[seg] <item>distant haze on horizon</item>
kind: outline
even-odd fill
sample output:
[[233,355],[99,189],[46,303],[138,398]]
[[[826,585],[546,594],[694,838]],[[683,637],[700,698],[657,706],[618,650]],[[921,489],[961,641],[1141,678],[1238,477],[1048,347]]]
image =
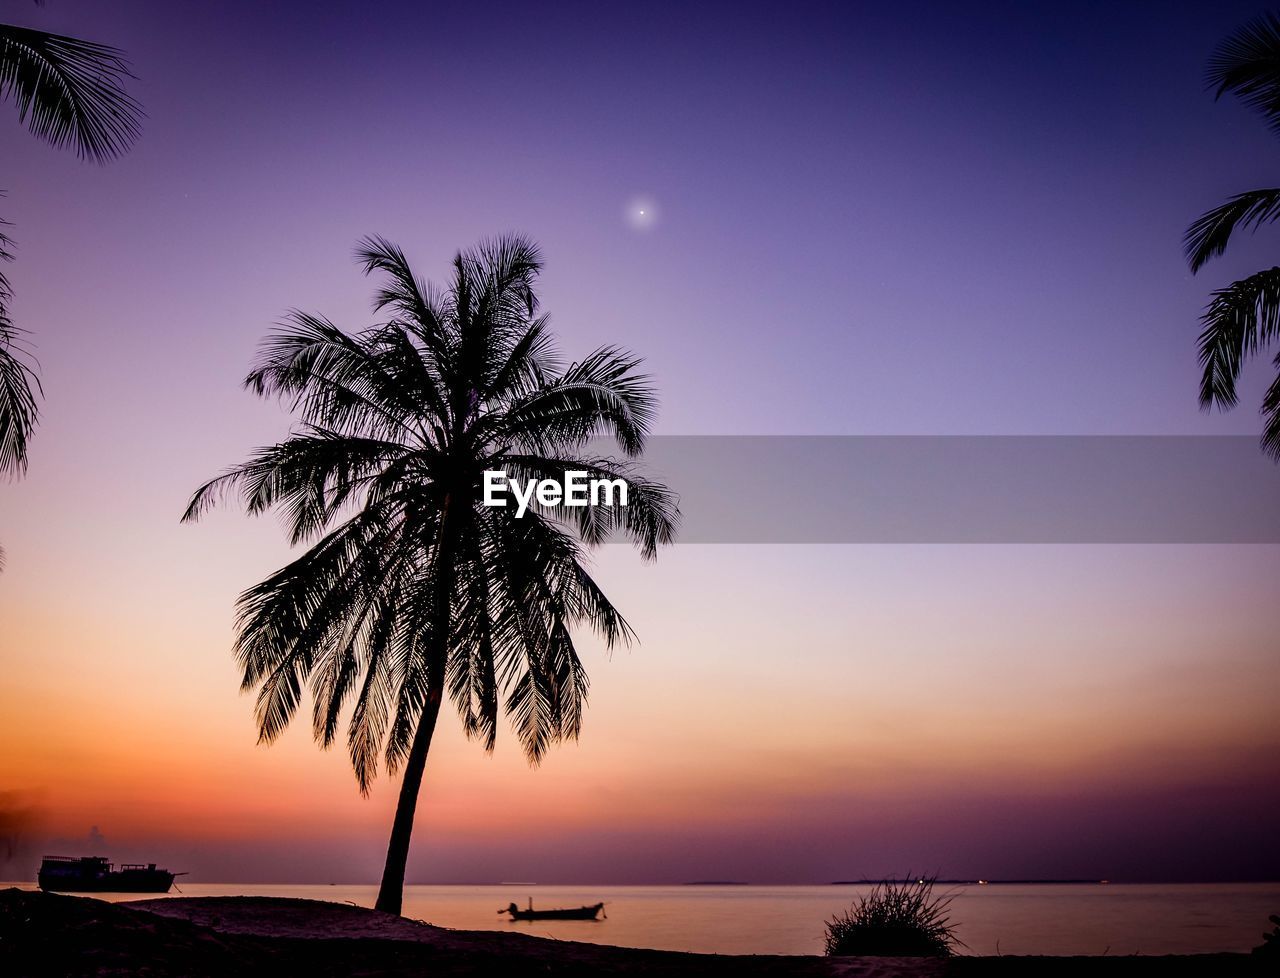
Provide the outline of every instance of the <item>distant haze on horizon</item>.
[[[942,4],[659,6],[464,6],[218,3],[7,4],[3,18],[126,49],[149,119],[133,151],[101,168],[37,142],[0,103],[0,215],[14,224],[13,319],[33,332],[46,397],[26,479],[0,485],[0,832],[22,843],[0,877],[31,874],[42,851],[163,862],[201,881],[375,882],[381,869],[396,785],[384,775],[362,800],[343,752],[313,746],[307,706],[280,744],[260,748],[230,651],[235,596],[289,557],[278,525],[226,508],[194,528],[177,520],[197,484],[288,430],[288,414],[239,388],[259,340],[289,307],[322,313],[352,330],[368,324],[371,287],[350,260],[358,238],[377,233],[401,244],[421,275],[440,281],[455,250],[513,228],[537,238],[548,261],[540,293],[568,357],[613,342],[642,354],[662,393],[661,434],[1256,434],[1268,359],[1247,368],[1238,410],[1206,417],[1197,410],[1196,322],[1211,290],[1274,261],[1280,231],[1262,231],[1192,278],[1179,255],[1183,227],[1228,194],[1277,182],[1280,144],[1248,109],[1203,91],[1202,66],[1218,40],[1265,8],[1248,4],[992,5],[981,13]],[[932,872],[948,878],[1280,879],[1279,547],[1273,546],[675,546],[649,566],[619,546],[599,551],[596,575],[641,635],[629,652],[583,642],[593,690],[582,737],[530,771],[507,730],[488,758],[448,713],[426,768],[408,882],[535,880],[543,883],[814,882]]]

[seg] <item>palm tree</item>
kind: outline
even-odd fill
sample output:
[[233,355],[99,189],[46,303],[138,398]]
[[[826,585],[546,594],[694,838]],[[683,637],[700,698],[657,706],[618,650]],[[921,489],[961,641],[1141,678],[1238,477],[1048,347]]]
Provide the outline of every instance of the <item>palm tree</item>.
[[[1205,409],[1234,407],[1238,400],[1236,387],[1243,361],[1280,337],[1280,267],[1263,270],[1214,292],[1202,320],[1202,330],[1199,340],[1199,359],[1203,371],[1200,388],[1200,405]],[[1208,63],[1207,82],[1217,98],[1231,92],[1264,116],[1273,132],[1280,136],[1280,15],[1267,13],[1240,28],[1221,43]],[[1186,258],[1193,273],[1198,271],[1212,258],[1222,254],[1236,230],[1255,230],[1280,218],[1280,187],[1240,193],[1203,215],[1187,229],[1184,239]],[[1280,373],[1265,394],[1261,410],[1264,420],[1262,449],[1280,462]],[[1280,370],[1280,354],[1273,363]]]
[[[19,118],[36,135],[57,147],[73,147],[81,158],[103,163],[123,153],[139,135],[141,108],[123,89],[123,79],[131,77],[121,52],[112,47],[32,29],[0,24],[0,99],[11,98],[17,105]],[[7,307],[13,295],[7,278],[0,271],[0,472],[23,472],[27,463],[27,444],[38,417],[37,395],[41,388],[22,345],[23,331],[11,322]],[[11,240],[0,232],[0,261],[12,261]]]
[[[542,263],[535,245],[522,237],[505,237],[456,256],[447,290],[417,280],[401,250],[379,237],[363,240],[356,255],[366,273],[384,277],[373,304],[383,322],[351,335],[322,317],[295,311],[265,342],[245,385],[258,395],[284,397],[301,418],[285,442],[264,448],[195,491],[183,520],[196,520],[223,492],[239,490],[250,514],[276,509],[286,517],[292,543],[309,543],[307,552],[240,596],[235,652],[245,688],[257,690],[256,717],[261,742],[271,742],[288,726],[309,684],[315,738],[325,748],[334,742],[349,705],[346,744],[360,790],[366,794],[383,758],[389,771],[403,774],[376,908],[398,914],[417,799],[438,714],[446,693],[460,712],[465,732],[493,750],[500,700],[529,761],[536,764],[555,740],[578,737],[588,682],[571,633],[586,624],[611,647],[634,634],[586,569],[586,550],[616,531],[636,543],[647,559],[672,539],[679,516],[674,494],[636,470],[656,403],[653,389],[633,356],[609,346],[565,367],[559,361],[533,288]],[[514,478],[563,478],[567,469],[628,481],[628,506],[528,511],[482,506],[482,473],[499,468]],[[621,458],[591,451],[595,435],[613,438]]]

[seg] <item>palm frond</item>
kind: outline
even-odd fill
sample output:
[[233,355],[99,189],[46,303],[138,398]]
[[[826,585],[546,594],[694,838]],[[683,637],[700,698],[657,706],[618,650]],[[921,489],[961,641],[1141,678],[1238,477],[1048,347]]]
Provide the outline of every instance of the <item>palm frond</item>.
[[374,555],[392,550],[397,545],[397,531],[384,508],[361,511],[330,533],[299,557],[242,594],[237,604],[238,633],[234,650],[243,674],[242,688],[249,689],[291,657],[306,656],[309,664],[317,648],[334,642],[363,597],[363,591],[377,567],[369,562]]
[[1214,92],[1216,99],[1227,93],[1236,94],[1245,104],[1261,113],[1275,133],[1280,134],[1280,16],[1268,12],[1243,25],[1221,42],[1209,60],[1206,72],[1207,87]]
[[452,586],[440,580],[439,572],[442,568],[427,559],[420,575],[406,586],[394,638],[399,668],[395,678],[396,694],[395,706],[384,750],[384,761],[392,775],[409,756],[419,723],[431,702],[443,694],[447,661],[442,661],[439,652],[447,647],[448,636],[442,633],[441,603],[451,604],[453,599]]
[[366,275],[381,271],[386,275],[387,283],[375,293],[373,308],[376,313],[388,309],[398,314],[404,322],[413,322],[443,333],[444,325],[434,303],[428,301],[431,291],[430,286],[415,276],[402,249],[384,238],[376,235],[366,237],[359,242],[355,254],[358,262]]
[[1233,196],[1225,203],[1205,213],[1187,228],[1183,240],[1185,256],[1192,271],[1196,272],[1209,260],[1223,253],[1232,235],[1238,230],[1251,230],[1280,218],[1280,189],[1269,188],[1250,191]]
[[361,793],[367,795],[377,773],[380,755],[395,695],[396,646],[394,642],[399,606],[388,604],[370,644],[370,654],[361,688],[356,695],[347,735],[348,751]]
[[562,516],[573,522],[586,543],[593,546],[603,542],[613,533],[622,532],[638,545],[645,560],[655,558],[658,548],[674,542],[681,520],[678,496],[664,485],[648,478],[630,461],[604,457],[592,457],[567,454],[555,457],[524,453],[505,453],[488,462],[489,467],[506,468],[512,478],[561,480],[569,470],[585,472],[588,479],[624,480],[628,488],[628,504],[624,506],[593,506],[561,509]]
[[1277,375],[1264,396],[1261,412],[1264,419],[1264,427],[1262,439],[1262,450],[1275,460],[1280,461],[1280,353],[1273,359],[1273,364],[1277,370]]
[[488,398],[510,401],[533,392],[563,369],[549,326],[549,317],[543,316],[530,323],[506,352],[506,361],[497,365],[482,394]]
[[[24,331],[13,324],[9,317],[8,306],[13,294],[7,277],[0,270],[0,473],[23,473],[27,465],[27,445],[38,419],[38,397],[42,392],[31,354],[24,346]],[[0,229],[0,262],[13,261],[12,240]],[[0,228],[7,227],[9,222],[0,219]]]
[[1216,292],[1202,317],[1202,331],[1199,338],[1199,359],[1202,369],[1200,404],[1206,410],[1213,407],[1230,408],[1236,405],[1238,398],[1236,385],[1244,359],[1257,353],[1260,347],[1280,336],[1280,266],[1257,273]]
[[525,324],[538,309],[538,300],[534,286],[543,266],[541,251],[533,240],[519,235],[509,235],[481,242],[471,253],[470,258],[478,273],[477,315],[501,329]]
[[122,52],[113,47],[31,29],[0,24],[0,97],[10,97],[16,102],[20,118],[33,133],[56,147],[73,146],[80,157],[103,163],[126,152],[141,132],[142,107],[125,91],[124,80],[132,78]]
[[555,446],[578,447],[595,435],[606,434],[614,438],[625,453],[634,456],[641,454],[656,408],[656,394],[648,377],[634,370],[642,362],[612,347],[603,347],[512,404],[494,421],[495,437],[510,440],[536,451],[544,451]]
[[447,668],[448,693],[461,714],[466,735],[479,740],[486,751],[492,751],[496,743],[498,711],[492,595],[485,559],[474,534],[469,534],[466,546],[466,565],[461,575],[464,593],[453,628],[454,632]]
[[27,466],[27,446],[39,418],[38,396],[42,393],[40,382],[33,366],[34,361],[22,345],[23,332],[9,321],[5,301],[7,296],[0,290],[0,473],[23,473]]
[[[0,261],[14,261],[14,256],[10,249],[13,244],[12,239],[0,230]],[[8,281],[0,273],[0,289],[7,298],[12,295]],[[0,218],[0,227],[6,227],[11,226],[11,222]],[[4,193],[0,191],[0,197],[4,197]]]
[[283,507],[292,543],[296,544],[323,531],[346,506],[371,492],[379,496],[378,487],[390,468],[394,475],[409,449],[400,443],[383,439],[351,436],[308,425],[284,442],[256,450],[248,462],[237,465],[201,486],[192,496],[181,522],[194,522],[224,495],[240,488],[247,512],[255,516],[278,506]]
[[420,411],[420,391],[408,390],[385,370],[385,362],[380,357],[387,345],[384,329],[353,337],[322,317],[295,310],[262,342],[256,366],[244,380],[245,387],[260,396],[288,399],[306,422],[342,430],[386,434],[404,430],[414,436],[422,430],[412,423]]

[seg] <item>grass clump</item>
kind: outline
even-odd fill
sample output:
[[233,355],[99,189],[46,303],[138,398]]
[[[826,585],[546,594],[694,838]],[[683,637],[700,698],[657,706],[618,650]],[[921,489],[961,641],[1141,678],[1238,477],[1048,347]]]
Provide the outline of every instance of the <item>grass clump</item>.
[[962,942],[956,937],[947,913],[951,900],[951,895],[933,896],[935,877],[911,881],[878,883],[865,895],[858,898],[849,909],[828,921],[825,948],[826,955],[897,956],[917,956],[950,957]]
[[1272,932],[1263,934],[1263,944],[1253,949],[1252,953],[1256,956],[1280,962],[1280,915],[1272,914],[1268,921],[1274,925]]

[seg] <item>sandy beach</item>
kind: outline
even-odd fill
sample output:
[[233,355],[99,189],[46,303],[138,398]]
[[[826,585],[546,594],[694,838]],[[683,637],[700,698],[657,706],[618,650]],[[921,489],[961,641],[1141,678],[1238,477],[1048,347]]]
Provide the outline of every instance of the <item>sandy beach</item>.
[[834,978],[934,978],[938,976],[1108,976],[1255,975],[1264,973],[1255,959],[1243,954],[1110,957],[962,957],[938,959],[707,955],[622,948],[492,932],[452,930],[358,907],[317,901],[252,897],[183,898],[111,904],[99,900],[9,889],[0,893],[0,971],[7,975],[54,975],[245,976],[252,975],[467,976],[493,974],[712,976],[830,976]]

